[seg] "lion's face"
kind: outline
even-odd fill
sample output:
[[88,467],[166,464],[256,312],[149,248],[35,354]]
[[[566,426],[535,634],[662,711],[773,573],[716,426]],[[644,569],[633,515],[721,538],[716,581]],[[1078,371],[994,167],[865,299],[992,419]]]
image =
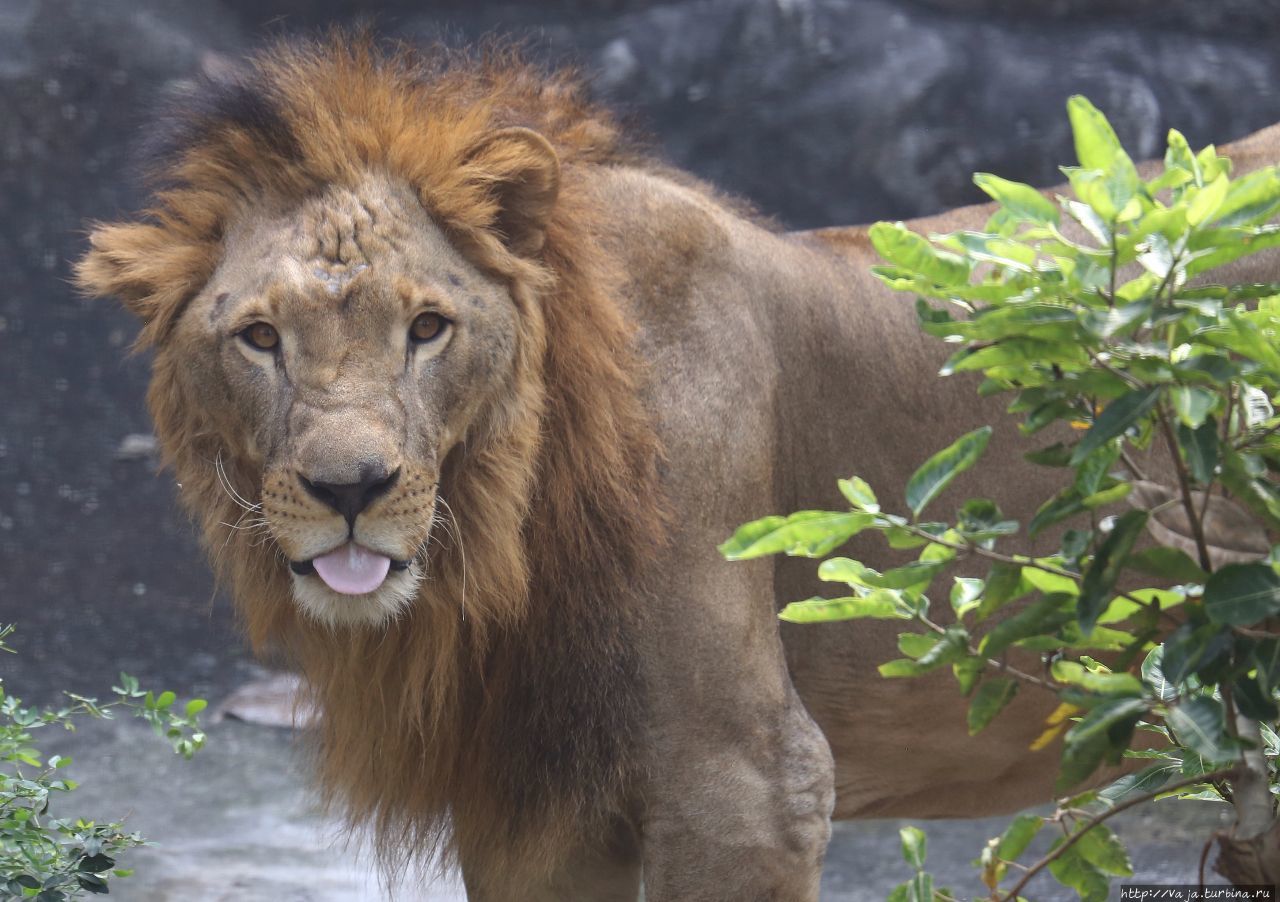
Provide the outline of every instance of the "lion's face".
[[422,208],[409,186],[373,176],[357,188],[333,187],[291,209],[251,209],[229,225],[222,263],[182,316],[167,350],[190,355],[183,375],[230,455],[244,455],[262,475],[260,521],[288,560],[295,600],[308,615],[330,624],[382,624],[411,602],[429,567],[428,538],[444,504],[437,492],[444,461],[479,415],[513,378],[518,334],[517,312],[507,288],[469,264]]

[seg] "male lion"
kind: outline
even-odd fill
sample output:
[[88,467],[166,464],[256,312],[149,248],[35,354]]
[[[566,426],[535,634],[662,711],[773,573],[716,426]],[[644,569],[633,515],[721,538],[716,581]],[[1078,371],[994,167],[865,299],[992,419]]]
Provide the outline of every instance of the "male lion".
[[[962,703],[947,682],[880,680],[873,667],[893,655],[891,624],[778,629],[776,606],[814,592],[811,561],[724,563],[715,548],[738,524],[766,513],[837,503],[834,478],[855,471],[889,492],[932,450],[1000,413],[962,382],[934,378],[942,351],[919,336],[910,304],[881,288],[865,271],[872,256],[862,230],[785,235],[765,227],[693,180],[626,151],[613,124],[567,76],[546,77],[504,56],[478,63],[440,52],[425,56],[338,37],[316,44],[277,47],[254,58],[245,74],[207,85],[175,114],[157,160],[155,205],[137,222],[97,226],[77,276],[86,291],[119,297],[143,322],[140,343],[156,350],[149,401],[163,450],[257,648],[281,649],[298,665],[323,716],[317,729],[319,783],[354,824],[371,827],[391,865],[439,848],[458,861],[473,900],[636,900],[642,875],[648,900],[815,900],[831,816],[971,816],[1007,811],[1046,797],[1057,757],[1026,751],[1053,699],[1023,698],[978,738],[966,735]],[[1005,429],[966,488],[1022,515],[1046,490]],[[916,226],[927,231],[983,222],[977,207]],[[1255,164],[1275,146],[1274,130],[1231,151]]]

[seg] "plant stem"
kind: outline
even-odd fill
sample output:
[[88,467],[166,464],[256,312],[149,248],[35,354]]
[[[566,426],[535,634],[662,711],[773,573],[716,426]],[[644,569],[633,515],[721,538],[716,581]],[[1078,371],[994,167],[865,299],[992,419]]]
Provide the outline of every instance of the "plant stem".
[[[1056,694],[1061,687],[1043,679],[1033,676],[1002,661],[989,657],[985,659],[989,665],[1009,675],[1031,684],[1048,690]],[[929,629],[940,635],[946,633],[943,627],[922,614],[918,614],[917,619]],[[968,645],[968,652],[975,657],[983,657],[974,645]]]
[[1250,840],[1270,829],[1274,820],[1274,805],[1269,786],[1266,762],[1262,752],[1263,743],[1258,723],[1252,719],[1237,712],[1234,718],[1237,737],[1253,743],[1254,747],[1242,749],[1240,764],[1231,780],[1233,799],[1236,811],[1235,838],[1239,840]]
[[[1081,575],[1054,565],[1041,563],[1029,557],[1023,558],[1001,554],[971,543],[958,543],[947,541],[911,524],[903,524],[902,528],[919,538],[923,538],[933,543],[958,551],[976,554],[981,557],[998,562],[1021,567],[1029,567],[1048,573],[1080,581]],[[1118,596],[1142,607],[1154,607],[1126,592],[1117,592]],[[1183,621],[1170,612],[1156,606],[1161,615],[1180,626]]]
[[1165,408],[1162,404],[1157,407],[1156,418],[1164,437],[1177,474],[1183,504],[1196,544],[1201,568],[1207,572],[1212,572],[1212,565],[1201,521],[1197,513],[1192,496],[1189,477],[1184,463]]
[[1153,800],[1160,795],[1194,784],[1210,782],[1216,779],[1231,777],[1238,770],[1234,767],[1212,772],[1188,777],[1163,786],[1156,790],[1127,800],[1091,818],[1084,827],[1067,837],[1064,842],[1027,869],[1026,873],[1004,896],[999,898],[999,902],[1014,902],[1023,888],[1039,872],[1047,867],[1078,841],[1086,832],[1125,810]]

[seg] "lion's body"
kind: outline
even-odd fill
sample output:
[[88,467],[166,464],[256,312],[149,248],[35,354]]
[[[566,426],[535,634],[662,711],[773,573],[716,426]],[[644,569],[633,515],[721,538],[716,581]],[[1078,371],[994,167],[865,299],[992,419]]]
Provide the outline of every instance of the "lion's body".
[[[814,899],[831,816],[989,814],[1040,800],[1053,777],[1054,754],[1026,751],[1052,701],[1025,698],[976,739],[964,730],[963,703],[949,685],[881,680],[874,667],[893,655],[893,627],[777,627],[776,606],[815,592],[812,561],[725,563],[715,548],[738,524],[763,514],[838,503],[833,481],[854,471],[893,497],[919,460],[961,432],[1000,419],[999,406],[977,400],[971,383],[934,378],[942,351],[918,335],[911,304],[880,287],[865,270],[872,256],[861,230],[785,235],[760,225],[697,183],[621,153],[608,120],[579,103],[566,82],[536,83],[525,69],[410,72],[408,62],[333,45],[258,61],[251,116],[224,104],[190,115],[162,174],[173,184],[157,222],[100,228],[80,276],[93,291],[121,295],[143,318],[158,359],[150,398],[162,444],[256,641],[290,651],[323,709],[317,768],[323,786],[354,822],[372,824],[390,855],[421,852],[443,837],[476,899],[635,899],[642,864],[648,900]],[[365,453],[331,429],[319,446],[297,439],[337,409],[358,438],[361,411],[431,437],[419,452],[393,428],[358,440],[386,446],[406,474],[349,527],[351,543],[423,543],[407,563],[412,592],[390,621],[341,622],[351,609],[302,568],[329,540],[300,552],[317,529],[348,528],[298,490],[294,475]],[[347,207],[369,213],[348,231],[362,254],[328,251],[321,285],[366,286],[329,313],[324,289],[289,315],[346,324],[308,360],[277,355],[275,369],[216,329],[238,298],[287,270],[314,228],[320,248]],[[360,330],[361,304],[377,312],[380,273],[419,273],[447,266],[458,333],[422,365],[397,350],[374,367],[385,332]],[[1047,493],[1041,476],[1020,460],[1006,427],[965,491],[995,497],[1016,516]],[[239,515],[211,465],[220,454],[237,491],[264,506],[281,556],[222,526]],[[432,479],[453,512],[452,534],[427,537],[435,514]],[[367,228],[391,219],[398,235],[375,247]],[[527,135],[500,131],[511,124],[541,131],[559,162]],[[269,423],[233,397],[289,413]],[[407,214],[393,197],[407,185],[423,207]],[[468,304],[503,326],[468,326]],[[417,423],[417,397],[444,393]],[[308,417],[292,414],[307,391]]]

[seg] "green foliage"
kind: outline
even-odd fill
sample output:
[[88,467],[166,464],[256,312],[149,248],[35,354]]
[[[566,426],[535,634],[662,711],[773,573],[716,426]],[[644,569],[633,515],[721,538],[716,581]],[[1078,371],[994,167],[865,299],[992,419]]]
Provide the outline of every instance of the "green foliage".
[[[1046,870],[1085,900],[1106,899],[1109,878],[1133,873],[1123,846],[1103,823],[1116,806],[1169,793],[1182,797],[1230,799],[1229,785],[1254,734],[1268,742],[1266,776],[1276,790],[1280,740],[1270,726],[1280,712],[1280,547],[1242,559],[1242,548],[1269,548],[1280,525],[1280,415],[1280,284],[1214,282],[1214,269],[1280,243],[1280,226],[1266,224],[1280,209],[1280,173],[1269,167],[1232,180],[1230,163],[1210,147],[1196,154],[1171,130],[1163,170],[1144,180],[1102,114],[1082,97],[1067,103],[1079,166],[1063,168],[1073,196],[1050,198],[1030,187],[980,172],[974,180],[999,206],[983,230],[922,237],[900,224],[878,223],[869,234],[885,264],[872,269],[889,287],[914,294],[922,331],[955,347],[940,374],[981,373],[981,395],[1007,394],[1024,436],[1049,431],[1051,442],[1025,456],[1034,464],[1066,470],[1065,488],[1045,500],[1026,526],[1027,535],[1058,535],[1058,552],[1036,557],[999,547],[1021,531],[988,499],[966,500],[949,523],[918,520],[965,471],[978,464],[992,433],[990,426],[968,433],[924,462],[906,484],[900,515],[861,477],[839,482],[849,510],[770,517],[744,526],[720,549],[733,560],[780,552],[823,558],[859,532],[879,532],[893,550],[914,550],[917,559],[882,573],[850,557],[822,561],[819,576],[850,588],[840,599],[815,598],[787,606],[781,617],[800,623],[871,617],[898,619],[915,629],[899,635],[900,658],[880,665],[885,678],[907,678],[949,667],[967,700],[970,733],[985,729],[1019,691],[1056,696],[1058,705],[1033,749],[1060,748],[1058,790],[1067,792],[1125,756],[1151,762],[1105,789],[1061,801],[1052,819],[1064,829],[1045,855],[1006,889],[1011,866],[1024,852],[1047,819],[1023,814],[975,860],[990,899],[1012,902],[1030,876]],[[903,854],[916,876],[894,889],[892,900],[956,897],[934,889],[925,868],[925,835],[910,827],[903,831]],[[1158,752],[1132,747],[1135,736],[1155,733],[1168,744]],[[932,605],[942,579],[951,604],[937,617]],[[1260,722],[1239,729],[1231,711]]]
[[[37,902],[62,902],[93,894],[108,894],[112,877],[126,877],[133,872],[116,866],[119,854],[147,843],[138,833],[127,832],[121,822],[101,824],[89,820],[51,815],[51,809],[62,806],[57,799],[74,791],[78,784],[64,775],[72,759],[55,755],[45,758],[36,745],[34,731],[53,725],[74,731],[76,719],[84,716],[109,719],[117,708],[127,709],[144,719],[186,759],[205,743],[197,718],[207,703],[195,698],[175,711],[176,698],[171,691],[157,695],[140,689],[136,679],[121,673],[114,700],[106,702],[67,693],[70,703],[58,709],[27,707],[0,686],[0,899],[33,899]],[[0,651],[13,651],[2,641],[13,632],[13,626],[0,627]]]

